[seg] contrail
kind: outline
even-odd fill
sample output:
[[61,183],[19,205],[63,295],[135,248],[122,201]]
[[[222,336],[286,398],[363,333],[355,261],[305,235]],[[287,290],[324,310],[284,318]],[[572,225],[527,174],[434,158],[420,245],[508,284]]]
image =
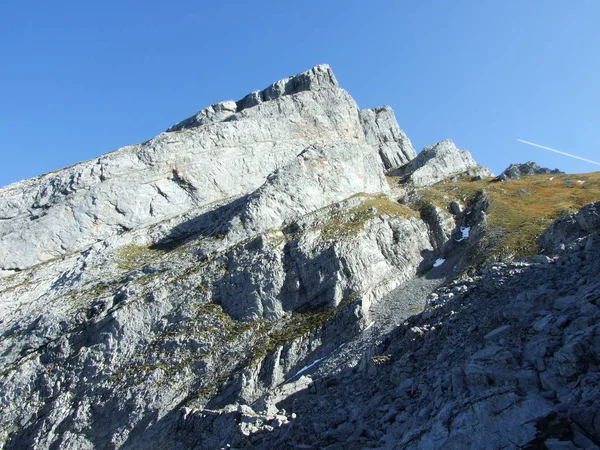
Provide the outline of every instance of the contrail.
[[567,156],[584,161],[588,162],[593,164],[600,165],[600,162],[598,162],[584,158],[568,153],[560,151],[556,149],[551,148],[537,144],[527,141],[521,139],[517,139],[517,141],[530,145],[551,151],[560,154]]

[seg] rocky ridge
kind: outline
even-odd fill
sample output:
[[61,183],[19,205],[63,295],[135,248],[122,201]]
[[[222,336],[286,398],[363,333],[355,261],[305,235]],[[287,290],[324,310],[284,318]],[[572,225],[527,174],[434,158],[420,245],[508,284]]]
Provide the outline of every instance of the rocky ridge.
[[[449,207],[427,200],[426,189],[443,180],[486,177],[492,174],[447,139],[416,154],[389,107],[360,110],[324,64],[233,101],[212,105],[144,143],[126,147],[96,159],[0,189],[0,312],[0,382],[2,386],[0,440],[5,448],[222,448],[312,448],[336,446],[412,447],[416,441],[407,438],[415,426],[426,427],[436,411],[410,418],[392,434],[381,428],[372,436],[348,430],[359,423],[370,427],[381,418],[371,410],[358,422],[350,404],[328,395],[346,386],[348,399],[361,403],[355,395],[388,396],[387,383],[377,393],[363,383],[404,356],[403,321],[428,323],[433,314],[444,314],[447,296],[477,289],[484,280],[473,266],[488,231],[487,215],[491,200],[485,194],[453,200]],[[569,252],[574,238],[593,241],[589,233],[596,233],[595,206],[541,238],[547,248]],[[455,285],[456,292],[428,295],[446,281],[465,271],[475,272]],[[419,362],[421,370],[445,371],[428,357]],[[450,446],[461,440],[459,427],[445,435]],[[424,443],[440,438],[429,428],[423,428]],[[317,410],[337,417],[332,425],[327,417],[310,420]],[[579,286],[592,285],[589,270]],[[432,345],[444,353],[445,347],[433,338]],[[543,259],[522,264],[547,264]],[[404,381],[390,376],[388,384]],[[413,317],[427,305],[432,309]],[[293,405],[307,401],[305,409]]]
[[499,175],[495,180],[498,181],[506,181],[510,179],[518,178],[522,175],[539,174],[555,174],[564,173],[557,169],[552,170],[550,169],[541,167],[536,163],[532,161],[528,161],[528,162],[520,164],[512,164]]
[[[200,113],[206,120],[196,120],[193,125],[177,127],[146,142],[124,148],[66,169],[0,188],[0,270],[18,270],[83,249],[95,242],[135,229],[168,220],[189,210],[249,194],[261,186],[269,175],[293,163],[299,155],[310,147],[342,143],[371,148],[371,142],[366,143],[365,130],[369,136],[377,136],[382,130],[363,128],[360,119],[360,111],[353,99],[339,87],[329,67],[322,65],[265,89],[261,95],[264,100],[254,105],[242,100],[243,107],[227,117],[218,114]],[[377,181],[358,174],[359,179],[376,185],[364,185],[364,192],[385,191],[386,185],[381,171],[375,169],[384,162],[369,150],[362,153],[365,165],[355,170],[372,170],[365,175],[376,175]],[[392,148],[396,145],[397,159],[404,160],[415,155],[411,147],[403,148],[393,143],[387,143],[383,152],[394,159]],[[360,191],[339,192],[338,201],[352,194]],[[214,106],[207,109],[222,112],[222,108]]]
[[400,176],[404,178],[403,182],[409,185],[417,187],[425,187],[442,181],[451,177],[468,176],[479,177],[479,178],[492,176],[492,172],[488,168],[478,165],[468,151],[457,148],[452,140],[448,139],[425,148],[413,159],[405,165],[392,172],[393,175]]

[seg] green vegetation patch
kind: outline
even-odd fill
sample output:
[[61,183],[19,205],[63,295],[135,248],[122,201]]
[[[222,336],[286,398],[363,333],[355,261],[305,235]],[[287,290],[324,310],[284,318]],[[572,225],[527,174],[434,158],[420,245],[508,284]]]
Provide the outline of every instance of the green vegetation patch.
[[525,175],[507,182],[494,182],[490,180],[471,181],[467,180],[438,184],[419,192],[422,202],[430,203],[447,209],[450,203],[455,200],[468,204],[484,191],[490,203],[488,211],[488,231],[486,240],[491,252],[490,256],[496,256],[501,259],[534,255],[537,251],[537,237],[557,218],[577,211],[586,204],[600,199],[600,172],[581,174],[559,174]]
[[[213,303],[201,303],[196,306],[194,313],[191,317],[187,317],[178,323],[173,323],[166,329],[155,336],[143,353],[126,365],[116,370],[109,379],[113,382],[120,381],[125,384],[131,384],[136,385],[147,381],[148,376],[159,369],[162,375],[156,381],[161,382],[169,380],[190,366],[201,360],[216,360],[230,352],[232,348],[239,347],[238,343],[248,336],[246,332],[259,333],[264,324],[260,322],[243,322],[235,320],[225,313],[220,305]],[[202,349],[180,345],[173,349],[163,349],[163,343],[170,341],[177,341],[186,342],[186,339],[206,344]]]
[[336,307],[314,312],[298,313],[293,314],[279,323],[262,322],[262,333],[255,344],[252,356],[249,361],[249,365],[253,365],[257,364],[261,361],[270,353],[274,351],[280,346],[293,341],[314,331],[321,328],[330,320],[336,316],[347,306],[358,298],[360,294],[356,293],[347,297]]
[[322,238],[326,240],[334,240],[354,236],[364,229],[365,225],[369,220],[385,215],[391,218],[404,218],[417,217],[417,213],[409,207],[401,204],[383,195],[376,195],[368,196],[360,194],[367,197],[360,204],[348,210],[342,208],[335,210],[331,210],[328,220],[317,228],[320,230]]
[[150,262],[163,255],[167,251],[159,248],[154,248],[146,246],[132,245],[127,245],[118,250],[117,257],[117,266],[123,270],[133,270]]

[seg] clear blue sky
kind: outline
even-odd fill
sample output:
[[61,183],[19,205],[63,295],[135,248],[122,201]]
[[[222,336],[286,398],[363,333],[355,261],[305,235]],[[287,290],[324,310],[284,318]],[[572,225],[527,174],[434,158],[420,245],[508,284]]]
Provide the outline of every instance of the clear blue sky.
[[313,1],[154,1],[109,0],[98,2],[33,0],[28,2],[2,2],[0,9],[0,123],[1,143],[0,186],[52,170],[149,138],[205,106],[221,100],[237,99],[276,80],[325,62],[330,64],[342,86],[348,90],[362,108],[389,104],[417,150],[448,137],[498,174],[508,163],[532,160],[573,173],[600,170],[597,166],[520,144],[517,137],[595,160],[600,160],[600,0],[522,0],[486,1],[465,0]]

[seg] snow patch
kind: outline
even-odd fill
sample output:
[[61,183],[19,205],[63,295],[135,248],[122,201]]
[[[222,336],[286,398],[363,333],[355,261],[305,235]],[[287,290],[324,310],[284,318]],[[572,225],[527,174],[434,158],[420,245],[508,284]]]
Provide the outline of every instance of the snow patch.
[[446,260],[442,258],[438,258],[433,265],[434,268],[437,267],[441,266]]
[[[327,355],[321,358],[314,360],[313,362],[302,368],[291,377],[287,379],[284,383],[286,383],[290,380],[300,375],[319,363],[323,360],[330,356],[334,353],[339,350],[346,345],[343,343],[333,351]],[[370,325],[371,327],[374,323],[374,322]]]
[[460,230],[463,236],[455,241],[460,242],[469,238],[470,236],[470,231],[471,227],[462,227],[461,225]]
[[325,358],[319,358],[321,359],[317,359],[310,364],[300,369],[292,378],[293,378],[301,374],[317,364],[323,360]]

